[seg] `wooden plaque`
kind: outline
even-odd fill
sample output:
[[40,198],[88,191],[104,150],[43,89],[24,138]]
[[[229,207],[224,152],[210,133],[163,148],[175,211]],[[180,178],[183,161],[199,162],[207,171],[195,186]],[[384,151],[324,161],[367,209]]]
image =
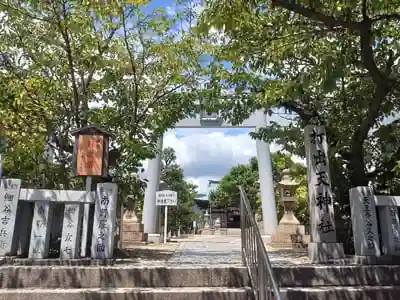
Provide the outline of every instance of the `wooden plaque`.
[[79,138],[77,153],[76,176],[102,176],[103,166],[104,144],[104,136],[100,135],[80,135]]

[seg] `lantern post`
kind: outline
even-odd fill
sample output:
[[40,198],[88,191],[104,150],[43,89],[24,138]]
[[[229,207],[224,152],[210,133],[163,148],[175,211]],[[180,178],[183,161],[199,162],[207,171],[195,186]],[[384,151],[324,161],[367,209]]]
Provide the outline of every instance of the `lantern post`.
[[[86,191],[91,192],[92,180],[93,176],[105,178],[109,176],[108,172],[109,162],[108,164],[109,154],[109,142],[113,135],[96,125],[89,125],[82,128],[74,130],[71,133],[75,138],[73,161],[74,172],[76,177],[85,177],[86,185]],[[82,228],[81,251],[81,256],[86,258],[87,249],[89,214],[90,204],[84,204]]]

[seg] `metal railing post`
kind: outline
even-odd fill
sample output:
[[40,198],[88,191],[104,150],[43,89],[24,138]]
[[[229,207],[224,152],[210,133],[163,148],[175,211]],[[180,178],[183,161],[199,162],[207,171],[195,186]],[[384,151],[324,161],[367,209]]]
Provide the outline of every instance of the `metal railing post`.
[[244,208],[245,210],[244,204],[242,199],[241,197],[240,204],[240,217],[241,235],[241,245],[242,261],[243,265],[246,265],[245,258],[245,246],[246,242],[245,225]]
[[266,292],[265,287],[266,289],[265,274],[266,276],[265,271],[264,265],[263,258],[261,254],[261,249],[259,249],[258,256],[258,273],[259,295],[259,299],[267,299]]
[[242,187],[239,187],[240,193],[240,205],[241,238],[242,258],[244,266],[247,267],[253,292],[256,300],[263,300],[272,299],[280,300],[280,295],[278,283],[274,275],[273,269],[266,250],[261,234],[260,230],[256,222],[247,196]]

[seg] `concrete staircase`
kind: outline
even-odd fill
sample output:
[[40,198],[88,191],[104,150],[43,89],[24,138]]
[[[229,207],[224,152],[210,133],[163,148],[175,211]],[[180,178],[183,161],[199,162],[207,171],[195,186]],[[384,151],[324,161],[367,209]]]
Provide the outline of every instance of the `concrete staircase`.
[[252,299],[252,295],[246,269],[241,267],[203,267],[199,266],[189,267],[136,267],[128,264],[115,266],[0,266],[0,300],[108,300],[218,300],[243,300]]
[[400,299],[400,266],[378,265],[320,265],[297,265],[291,266],[273,267],[281,288],[281,294],[282,300],[396,300]]
[[[81,266],[16,265],[8,266],[4,265],[0,267],[0,300],[137,300],[248,300],[253,299],[246,268],[238,266],[149,266],[145,267],[122,263],[118,265],[108,266],[93,265]],[[280,286],[282,300],[400,300],[400,266],[376,265],[284,265],[273,267]]]

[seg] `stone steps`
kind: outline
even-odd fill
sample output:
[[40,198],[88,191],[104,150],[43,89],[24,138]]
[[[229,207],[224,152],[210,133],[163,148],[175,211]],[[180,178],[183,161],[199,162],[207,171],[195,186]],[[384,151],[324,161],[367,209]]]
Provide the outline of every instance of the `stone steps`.
[[310,287],[333,286],[361,286],[365,285],[370,286],[377,286],[396,285],[400,286],[400,266],[380,265],[322,265],[297,265],[293,266],[288,266],[274,267],[274,271],[280,287]]
[[252,299],[252,293],[250,288],[233,288],[221,287],[217,288],[199,287],[190,287],[178,288],[101,288],[63,289],[44,289],[40,288],[6,289],[0,289],[0,300],[245,300]]
[[281,288],[281,300],[396,300],[400,299],[400,286],[330,286],[328,287],[291,287]]
[[115,266],[34,266],[0,266],[0,300],[137,300],[242,300],[253,299],[246,268],[242,267],[191,267],[174,267],[161,266],[147,267],[127,264]]
[[24,288],[33,288],[37,287],[44,288],[98,288],[102,287],[119,288],[131,288],[190,287],[232,287],[243,288],[249,286],[249,279],[246,268],[242,267],[201,267],[197,266],[179,267],[146,267],[127,265],[122,265],[118,266],[6,266],[0,266],[0,288],[7,288],[11,289]]
[[374,300],[396,300],[400,299],[400,266],[380,265],[300,265],[296,266],[286,266],[274,267],[275,274],[280,286],[281,300],[361,300],[367,299]]

